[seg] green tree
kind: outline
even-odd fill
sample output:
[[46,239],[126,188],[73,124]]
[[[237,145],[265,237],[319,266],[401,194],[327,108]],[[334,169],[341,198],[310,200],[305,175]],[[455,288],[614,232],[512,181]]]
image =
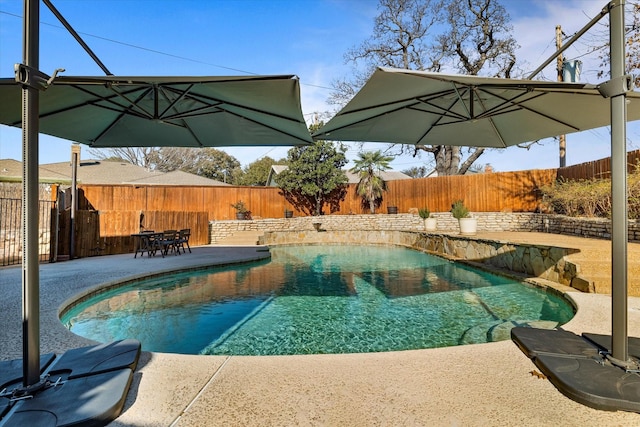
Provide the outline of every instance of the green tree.
[[239,185],[252,186],[265,186],[272,166],[280,164],[286,164],[286,159],[275,160],[270,157],[266,156],[251,163],[243,168],[243,172],[239,178],[238,183]]
[[[349,78],[333,82],[334,92],[330,95],[329,103],[343,105],[347,103],[378,66],[437,72],[454,69],[461,73],[471,75],[488,75],[498,77],[510,77],[516,63],[515,52],[518,46],[511,34],[513,29],[509,24],[509,16],[499,0],[379,0],[378,8],[380,13],[375,19],[372,36],[345,54],[345,61],[355,66]],[[396,154],[410,153],[415,156],[424,153],[430,153],[435,161],[435,168],[439,176],[465,173],[469,168],[486,150],[482,147],[470,147],[463,152],[461,147],[442,145],[421,145],[417,146],[395,145]]]
[[369,210],[371,214],[375,214],[375,208],[381,203],[383,192],[386,191],[386,182],[381,176],[381,172],[391,169],[389,163],[393,160],[393,156],[385,156],[380,150],[373,152],[358,153],[359,158],[354,161],[354,166],[350,171],[359,175],[360,179],[356,188],[357,194],[363,198],[363,204],[368,204]]
[[289,167],[278,175],[278,184],[287,200],[300,210],[312,215],[322,215],[325,204],[329,204],[330,212],[338,211],[340,202],[346,195],[346,185],[348,181],[346,175],[342,169],[348,163],[345,155],[346,149],[341,143],[336,147],[331,141],[317,141],[310,145],[295,147],[288,151],[287,163]]

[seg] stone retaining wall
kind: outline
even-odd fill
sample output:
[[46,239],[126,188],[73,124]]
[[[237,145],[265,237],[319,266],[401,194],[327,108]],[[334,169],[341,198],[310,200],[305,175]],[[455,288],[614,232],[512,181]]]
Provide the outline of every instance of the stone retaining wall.
[[[214,243],[238,231],[284,231],[315,230],[313,223],[320,223],[323,230],[391,230],[414,231],[424,230],[424,221],[416,214],[363,214],[359,215],[334,215],[268,219],[232,221],[210,221],[210,242]],[[478,231],[538,231],[542,226],[542,219],[540,215],[528,213],[479,213],[474,215],[478,220]],[[437,231],[446,232],[455,232],[459,230],[457,221],[449,212],[432,214],[437,220],[438,226]]]
[[[314,230],[313,223],[320,223],[322,228],[329,231],[342,230],[390,230],[419,231],[424,230],[423,220],[417,214],[378,214],[374,215],[365,214],[361,215],[334,215],[291,218],[282,218],[236,221],[210,221],[210,243],[215,243],[237,231],[285,231]],[[609,239],[611,235],[611,223],[609,219],[593,218],[575,218],[559,215],[531,213],[515,213],[487,212],[472,214],[478,221],[478,231],[514,231],[523,232],[530,231],[572,235],[583,237]],[[455,232],[459,230],[457,220],[448,212],[431,214],[437,219],[437,232]],[[640,225],[634,220],[629,220],[629,241],[640,241]]]

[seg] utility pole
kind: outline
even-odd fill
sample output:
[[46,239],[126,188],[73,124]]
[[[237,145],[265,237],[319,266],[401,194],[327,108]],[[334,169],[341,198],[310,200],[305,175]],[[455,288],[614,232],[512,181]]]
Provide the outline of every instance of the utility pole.
[[[559,167],[566,167],[566,137],[564,134],[559,136]],[[563,82],[563,63],[564,61],[562,52],[557,57],[557,82]],[[556,47],[559,52],[562,46],[562,30],[560,25],[556,25]]]

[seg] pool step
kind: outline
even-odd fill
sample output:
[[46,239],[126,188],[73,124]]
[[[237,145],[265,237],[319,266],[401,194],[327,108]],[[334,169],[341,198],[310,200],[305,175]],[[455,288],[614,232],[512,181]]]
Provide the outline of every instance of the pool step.
[[532,321],[518,320],[506,320],[498,319],[493,321],[485,322],[467,329],[459,340],[459,345],[475,344],[489,342],[502,341],[510,339],[510,333],[512,328],[520,326],[542,329],[552,329],[558,326],[557,322],[541,320]]

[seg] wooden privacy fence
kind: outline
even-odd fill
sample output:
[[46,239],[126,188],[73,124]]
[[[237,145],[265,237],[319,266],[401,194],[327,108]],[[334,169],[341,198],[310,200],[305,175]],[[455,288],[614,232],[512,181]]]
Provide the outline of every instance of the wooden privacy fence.
[[541,200],[538,188],[553,182],[556,177],[556,169],[501,173],[487,173],[471,175],[429,178],[395,181],[387,182],[388,190],[385,196],[386,205],[397,205],[399,212],[406,212],[412,208],[427,208],[433,212],[448,212],[453,202],[461,198],[471,212],[532,212],[537,210]]
[[[557,169],[557,174],[558,178],[567,179],[567,180],[611,178],[611,157]],[[634,171],[640,161],[640,150],[627,152],[627,172],[630,173]]]
[[[108,255],[132,252],[136,243],[131,235],[140,231],[140,217],[141,211],[116,211],[78,210],[73,224],[74,228],[74,256],[79,258],[98,255]],[[208,216],[206,212],[166,211],[145,211],[143,220],[144,228],[160,232],[164,230],[173,229],[191,228],[190,245],[196,245],[208,244]],[[69,210],[61,213],[59,229],[58,258],[68,257],[70,253],[71,219]]]
[[[235,211],[230,205],[240,200],[244,201],[254,218],[282,218],[286,209],[293,210],[296,217],[305,215],[285,200],[277,187],[236,187],[232,186],[208,187],[105,185],[80,185],[79,209],[89,210],[144,213],[146,217],[149,212],[206,212],[208,220],[235,220]],[[454,200],[463,199],[471,211],[482,212],[510,211],[517,212],[536,211],[540,202],[538,187],[552,183],[556,177],[556,169],[455,176],[389,181],[379,212],[386,212],[387,206],[397,206],[399,212],[406,212],[412,208],[428,207],[432,212],[448,212]],[[368,213],[361,205],[361,198],[356,194],[355,185],[349,185],[345,199],[340,204],[338,212],[329,212],[325,207],[325,214],[345,214]],[[118,231],[109,224],[105,230]],[[160,228],[152,224],[144,224],[149,228]],[[115,218],[108,221],[119,221]]]

